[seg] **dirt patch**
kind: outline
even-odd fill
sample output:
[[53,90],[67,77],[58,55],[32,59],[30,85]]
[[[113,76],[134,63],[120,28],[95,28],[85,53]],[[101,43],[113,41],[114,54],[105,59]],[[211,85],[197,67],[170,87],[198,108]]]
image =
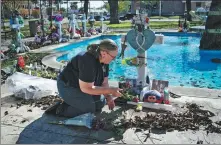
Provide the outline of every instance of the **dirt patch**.
[[[207,131],[207,135],[209,133],[221,133],[221,126],[217,126],[221,122],[216,122],[216,125],[210,118],[214,116],[215,116],[215,114],[209,110],[205,110],[201,107],[196,104],[187,104],[183,106],[182,107],[182,108],[184,112],[183,113],[161,112],[148,112],[144,117],[140,117],[139,115],[134,116],[133,118],[127,119],[120,119],[120,121],[116,122],[115,122],[108,120],[103,120],[104,124],[100,125],[105,129],[112,130],[118,135],[122,135],[126,130],[130,128],[134,128],[142,130],[151,130],[152,132],[158,130],[158,131],[171,132],[175,130],[182,131],[192,130],[195,131],[199,130],[203,130]],[[109,125],[112,124],[111,126]]]
[[[190,104],[188,103],[181,107],[183,111],[178,113],[168,112],[143,112],[145,117],[141,117],[140,113],[137,113],[129,118],[123,117],[122,112],[126,112],[122,110],[114,113],[119,115],[111,118],[110,119],[111,113],[103,113],[92,122],[93,129],[97,130],[102,129],[110,131],[111,130],[115,132],[119,135],[122,135],[127,129],[131,128],[135,128],[138,130],[159,130],[164,131],[171,132],[175,130],[181,131],[194,130],[194,131],[199,130],[204,130],[208,133],[221,133],[221,125],[220,121],[214,122],[210,118],[216,115],[208,110],[204,110],[202,106],[198,106],[197,104]],[[58,102],[64,101],[58,96],[48,96],[42,98],[38,100],[31,100],[33,99],[28,100],[22,99],[21,102],[17,103],[16,107],[18,108],[24,105],[27,105],[35,107],[39,107],[43,110],[46,110],[50,106]],[[33,110],[28,110],[26,111],[30,112]],[[118,119],[118,121],[115,120]]]
[[[28,100],[22,99],[21,102],[16,104],[17,109],[18,108],[24,105],[29,105],[31,108],[31,106],[34,107],[38,107],[42,109],[43,110],[45,110],[50,106],[56,103],[57,102],[62,102],[63,100],[58,96],[49,96],[45,97],[40,98],[42,99],[36,100],[30,99]],[[27,112],[32,112],[32,109],[28,109]]]

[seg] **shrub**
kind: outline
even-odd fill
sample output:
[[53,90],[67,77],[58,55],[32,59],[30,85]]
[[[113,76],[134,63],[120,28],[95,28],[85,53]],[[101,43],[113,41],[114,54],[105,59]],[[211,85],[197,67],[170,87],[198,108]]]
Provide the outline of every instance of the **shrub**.
[[26,9],[22,8],[21,10],[20,8],[20,14],[23,16],[25,16],[29,14],[28,9]]
[[33,9],[32,12],[32,16],[35,18],[39,18],[40,16],[40,10],[38,9]]

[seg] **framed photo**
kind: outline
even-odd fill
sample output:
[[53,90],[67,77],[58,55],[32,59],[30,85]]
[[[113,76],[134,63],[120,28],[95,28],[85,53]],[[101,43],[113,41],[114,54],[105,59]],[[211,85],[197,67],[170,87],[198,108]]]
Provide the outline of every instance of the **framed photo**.
[[153,79],[152,84],[152,90],[156,90],[160,92],[161,93],[163,93],[165,88],[169,86],[169,82],[167,81],[161,80],[157,80]]

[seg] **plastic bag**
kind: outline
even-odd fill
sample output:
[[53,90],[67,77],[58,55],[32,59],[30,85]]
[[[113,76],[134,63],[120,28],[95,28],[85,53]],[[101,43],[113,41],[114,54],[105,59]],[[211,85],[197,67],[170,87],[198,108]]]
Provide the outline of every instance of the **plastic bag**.
[[64,125],[73,125],[80,126],[84,126],[90,129],[92,128],[92,122],[94,118],[94,114],[90,113],[87,113],[76,117],[65,120],[63,122]]
[[14,93],[15,97],[26,99],[38,99],[51,95],[56,95],[58,91],[57,90],[57,84],[56,80],[47,79],[35,76],[33,76],[17,72],[12,75],[13,76],[8,77],[5,84],[6,84],[10,91]]

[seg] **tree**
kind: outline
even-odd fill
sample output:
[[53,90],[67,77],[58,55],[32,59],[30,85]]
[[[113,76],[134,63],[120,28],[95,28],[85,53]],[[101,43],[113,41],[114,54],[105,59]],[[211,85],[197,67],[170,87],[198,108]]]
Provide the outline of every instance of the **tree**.
[[81,2],[84,1],[84,12],[86,16],[86,20],[88,15],[88,10],[89,0],[80,0]]
[[27,16],[29,13],[28,9],[26,9],[22,8],[21,10],[20,8],[20,14],[23,16]]
[[79,13],[84,13],[84,7],[81,7],[78,9]]
[[190,16],[191,6],[191,0],[186,0],[187,14],[187,19],[188,21],[192,21],[191,14]]
[[119,1],[118,8],[118,12],[121,13],[125,13],[129,11],[129,9],[130,1]]
[[71,8],[75,10],[79,9],[78,8],[78,5],[77,4],[78,2],[74,2],[72,3],[71,4]]
[[7,9],[11,11],[16,10],[17,10],[21,7],[22,1],[18,0],[2,0],[2,3],[6,10]]
[[110,12],[110,7],[108,2],[104,2],[103,8],[107,9],[108,12]]
[[38,0],[31,0],[31,2],[35,4],[35,8],[37,3],[38,5]]
[[61,11],[63,15],[66,11],[66,9],[64,8],[60,8],[60,13]]
[[57,7],[58,12],[60,9],[59,4],[63,2],[63,0],[56,0],[54,1]]
[[40,10],[38,9],[33,9],[32,12],[32,16],[35,18],[39,18],[40,16]]
[[88,15],[88,10],[89,0],[84,0],[84,12],[86,16],[86,20]]
[[159,4],[160,6],[159,0],[152,1],[148,1],[145,0],[141,2],[144,3],[146,8],[146,10],[148,14],[148,16],[151,16],[153,11],[155,10],[153,9],[159,9]]
[[108,0],[108,1],[110,8],[110,24],[119,24],[118,11],[118,0]]
[[[220,31],[221,27],[221,14],[220,16],[221,10],[221,5],[220,1],[214,0],[212,0],[212,1],[208,17],[206,21],[205,30],[205,32],[204,32],[200,42],[200,49],[217,50],[221,50],[221,35]],[[216,30],[217,28],[219,31],[219,32]],[[213,13],[216,12],[217,14]]]

